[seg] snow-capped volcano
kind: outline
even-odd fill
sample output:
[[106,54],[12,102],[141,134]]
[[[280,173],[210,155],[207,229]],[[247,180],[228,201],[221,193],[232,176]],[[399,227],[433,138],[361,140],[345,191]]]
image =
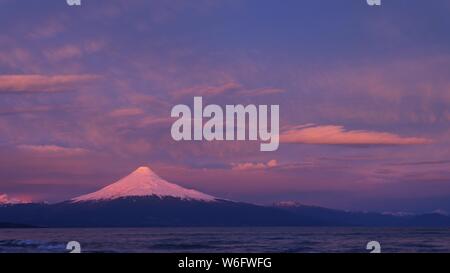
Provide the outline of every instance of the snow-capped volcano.
[[19,199],[11,198],[6,194],[1,194],[0,192],[0,205],[16,204],[20,204],[27,203]]
[[123,197],[140,196],[174,197],[182,199],[206,201],[214,201],[215,197],[191,189],[187,189],[167,181],[161,178],[148,167],[140,167],[127,176],[114,183],[103,188],[95,192],[74,198],[71,201],[75,202],[101,200],[109,200]]

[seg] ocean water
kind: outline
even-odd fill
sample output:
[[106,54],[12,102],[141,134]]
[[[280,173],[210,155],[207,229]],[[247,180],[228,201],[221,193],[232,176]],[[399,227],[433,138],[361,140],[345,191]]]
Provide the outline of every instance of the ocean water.
[[82,252],[146,252],[167,253],[171,252],[186,253],[190,252],[201,253],[228,253],[233,252],[256,253],[270,253],[274,252],[291,253],[340,253],[344,252],[359,253],[369,252],[366,248],[368,241],[378,241],[381,245],[381,252],[393,253],[400,252],[450,252],[450,229],[383,228],[314,228],[306,227],[230,228],[115,228],[63,229],[0,229],[0,252],[15,253],[26,252],[30,253],[51,252],[60,253],[69,252],[66,248],[68,241],[79,241]]

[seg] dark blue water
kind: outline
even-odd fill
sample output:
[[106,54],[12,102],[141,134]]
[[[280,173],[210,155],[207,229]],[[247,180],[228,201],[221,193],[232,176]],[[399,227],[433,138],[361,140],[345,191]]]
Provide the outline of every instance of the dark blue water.
[[369,252],[366,248],[367,243],[374,240],[380,242],[382,252],[450,252],[450,229],[378,228],[287,228],[141,228],[61,229],[0,229],[0,252],[68,252],[65,245],[70,241],[78,241],[81,245],[82,252],[196,252],[220,253],[241,252],[249,253],[256,252],[316,253],[321,252],[350,252],[354,253]]

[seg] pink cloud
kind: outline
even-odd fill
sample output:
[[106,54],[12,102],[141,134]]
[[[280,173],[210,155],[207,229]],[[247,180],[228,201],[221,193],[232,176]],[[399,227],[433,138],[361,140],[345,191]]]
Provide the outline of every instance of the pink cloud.
[[139,127],[144,127],[152,125],[169,125],[174,121],[170,118],[162,117],[151,116],[147,116],[138,121],[136,125]]
[[[18,68],[31,63],[32,55],[29,51],[23,48],[21,48],[15,47],[0,53],[0,64],[6,65],[10,67]],[[4,42],[1,38],[0,42]]]
[[77,45],[71,44],[65,45],[61,47],[49,49],[44,51],[45,56],[51,61],[61,61],[78,58],[82,57],[83,55],[96,53],[100,51],[105,48],[106,43],[102,40],[88,40]]
[[175,98],[178,98],[186,96],[213,96],[220,95],[233,92],[232,95],[253,97],[257,96],[274,95],[284,93],[285,91],[284,89],[276,88],[266,88],[246,89],[240,84],[234,81],[232,81],[219,85],[205,85],[197,86],[186,88],[179,89],[172,92],[172,96]]
[[52,155],[62,155],[66,156],[81,155],[85,154],[89,151],[83,148],[71,148],[54,145],[19,145],[18,148],[24,151],[26,151],[36,153]]
[[308,81],[313,86],[331,90],[340,94],[355,96],[363,95],[393,103],[401,103],[405,98],[405,96],[417,96],[423,100],[432,101],[448,100],[450,97],[447,91],[450,86],[450,82],[447,76],[450,63],[450,55],[437,55],[424,58],[412,59],[396,59],[388,62],[376,63],[370,65],[352,64],[344,66],[340,66],[331,70],[323,70],[318,74],[310,76]]
[[10,197],[6,194],[0,194],[0,205],[9,204],[19,204],[28,203],[31,201],[29,200],[23,200],[20,198],[12,198]]
[[239,92],[239,95],[248,96],[256,96],[271,95],[284,93],[285,91],[284,89],[276,88],[257,88],[259,89],[245,90]]
[[52,20],[45,23],[37,26],[28,36],[32,38],[38,38],[36,39],[45,38],[49,38],[54,36],[64,31],[65,31],[65,27],[63,23],[59,22],[56,20],[52,19]]
[[53,61],[60,61],[68,59],[76,58],[81,57],[83,53],[82,51],[83,50],[78,47],[73,45],[67,45],[60,48],[46,51],[45,54],[47,58]]
[[114,110],[108,114],[112,117],[122,117],[135,116],[143,114],[144,112],[142,109],[133,107],[129,107],[131,108],[122,108]]
[[282,133],[280,137],[282,143],[320,144],[339,145],[409,145],[426,144],[431,143],[431,140],[419,137],[405,137],[391,133],[362,130],[346,130],[343,126],[331,125],[320,126],[312,125],[305,125],[292,128]]
[[133,104],[142,104],[156,106],[171,106],[171,104],[166,101],[161,100],[155,96],[136,93],[135,93],[131,90],[128,89],[128,91],[126,95],[127,99]]
[[177,98],[187,96],[212,96],[217,95],[236,90],[241,88],[241,85],[235,82],[229,82],[224,84],[216,86],[196,86],[177,90],[172,93],[175,98]]
[[89,53],[93,53],[98,52],[105,48],[106,44],[103,40],[94,40],[86,42],[85,42],[83,47],[85,52]]
[[65,91],[70,89],[76,86],[99,79],[99,76],[95,75],[79,74],[81,75],[54,75],[50,76],[33,74],[34,75],[27,75],[0,75],[0,93],[3,92],[54,92]]
[[242,163],[232,164],[232,169],[235,170],[241,171],[252,170],[261,170],[276,167],[278,166],[278,162],[275,160],[271,160],[266,163],[250,163],[252,162],[246,163]]

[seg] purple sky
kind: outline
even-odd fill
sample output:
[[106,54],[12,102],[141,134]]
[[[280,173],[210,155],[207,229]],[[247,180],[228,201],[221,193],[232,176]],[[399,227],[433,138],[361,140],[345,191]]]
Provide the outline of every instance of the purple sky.
[[[211,194],[235,200],[265,203],[282,200],[298,200],[305,203],[349,209],[400,210],[428,210],[441,208],[439,202],[450,196],[450,34],[450,2],[445,0],[422,1],[412,0],[383,1],[382,7],[370,7],[363,0],[341,1],[314,0],[300,1],[249,0],[245,1],[148,1],[82,0],[82,7],[68,7],[64,0],[28,1],[0,0],[0,191],[18,199],[59,201],[95,190],[116,180],[142,165],[148,165],[167,180]],[[259,142],[174,142],[170,135],[170,109],[180,103],[191,105],[195,95],[203,96],[204,104],[280,104],[280,127],[284,141],[277,152],[259,152]]]

